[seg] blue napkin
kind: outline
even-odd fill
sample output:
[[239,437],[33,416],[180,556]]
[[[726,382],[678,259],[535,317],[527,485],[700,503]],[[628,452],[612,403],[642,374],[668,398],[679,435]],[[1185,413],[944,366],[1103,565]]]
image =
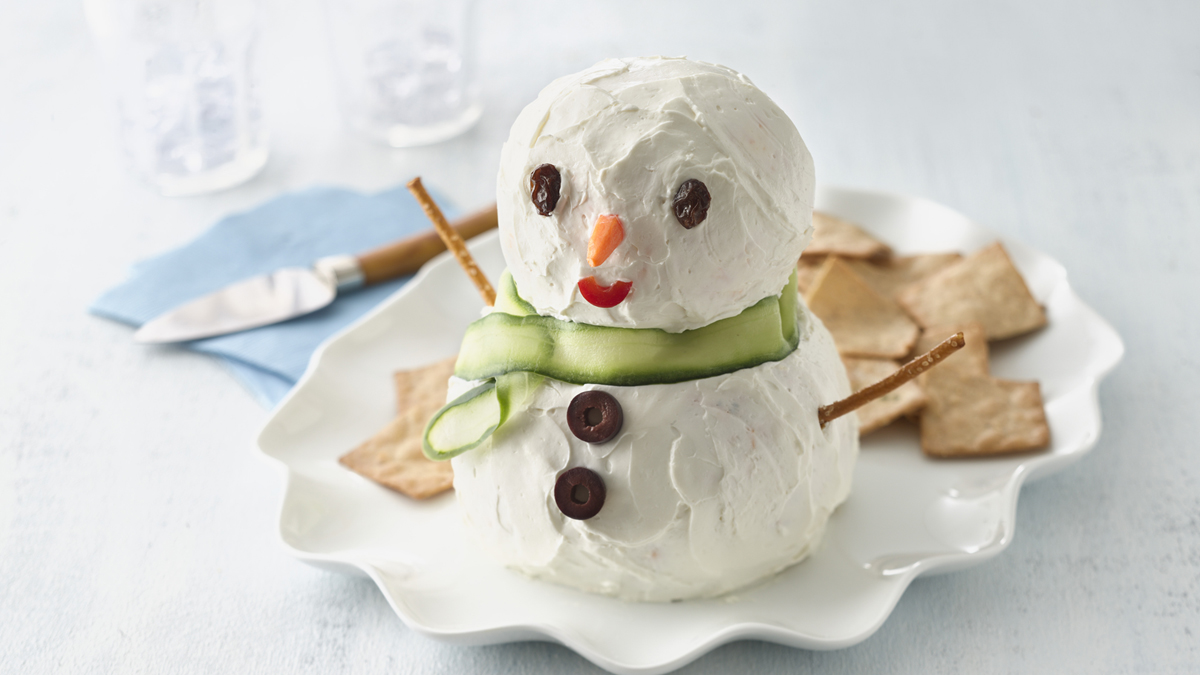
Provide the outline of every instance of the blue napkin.
[[[306,266],[322,256],[346,253],[359,253],[430,227],[421,207],[403,186],[369,196],[342,188],[320,187],[281,196],[246,212],[225,217],[188,245],[133,265],[127,280],[106,292],[89,307],[92,313],[137,327],[179,304],[247,277],[289,266]],[[184,347],[217,356],[263,406],[272,407],[281,400],[303,373],[313,352],[323,341],[370,310],[409,280],[410,276],[340,295],[330,306],[306,316],[244,332],[185,343]],[[454,211],[438,198],[448,217],[454,217]]]

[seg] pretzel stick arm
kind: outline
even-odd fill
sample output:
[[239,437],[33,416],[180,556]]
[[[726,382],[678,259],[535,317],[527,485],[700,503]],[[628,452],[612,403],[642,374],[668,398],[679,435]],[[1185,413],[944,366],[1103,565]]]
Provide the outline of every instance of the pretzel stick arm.
[[[356,255],[367,286],[416,273],[423,264],[447,248],[435,229],[431,229]],[[462,218],[451,224],[464,239],[469,239],[497,226],[497,207],[493,206]]]
[[913,359],[901,367],[893,374],[845,398],[818,409],[818,418],[822,428],[829,422],[853,411],[872,401],[893,391],[939,363],[947,357],[965,346],[965,338],[963,333],[959,332],[941,343],[928,352]]
[[440,209],[423,186],[420,177],[416,177],[406,185],[420,205],[449,250],[454,254],[459,263],[477,288],[488,306],[494,306],[496,295],[494,289],[468,250],[462,237],[449,225]]

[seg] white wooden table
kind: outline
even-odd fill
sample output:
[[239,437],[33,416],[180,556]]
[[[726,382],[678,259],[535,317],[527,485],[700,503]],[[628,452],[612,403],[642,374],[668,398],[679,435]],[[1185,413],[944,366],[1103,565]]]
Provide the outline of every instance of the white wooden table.
[[87,315],[84,307],[134,261],[186,242],[218,218],[292,189],[328,183],[375,191],[419,173],[466,209],[491,201],[500,144],[518,110],[550,79],[611,55],[681,54],[729,65],[748,74],[793,116],[816,158],[819,181],[909,193],[938,200],[1060,259],[1081,296],[1115,325],[1128,344],[1127,358],[1101,389],[1106,428],[1097,448],[1082,464],[1024,489],[1015,543],[997,559],[967,571],[915,582],[880,632],[855,648],[817,654],[753,641],[727,645],[683,669],[690,673],[1193,672],[1200,668],[1200,228],[1200,10],[1195,1],[1021,0],[1006,3],[817,1],[540,3],[529,0],[480,0],[486,115],[477,129],[454,141],[418,150],[388,151],[347,136],[339,129],[317,1],[270,0],[262,57],[273,156],[264,174],[242,188],[202,198],[165,200],[144,189],[119,169],[99,68],[78,1],[0,4],[0,672],[537,673],[596,672],[594,667],[561,646],[534,643],[475,648],[444,645],[407,630],[369,581],[314,570],[287,557],[275,540],[280,474],[252,445],[266,414],[210,359],[182,351],[135,347],[128,329]]

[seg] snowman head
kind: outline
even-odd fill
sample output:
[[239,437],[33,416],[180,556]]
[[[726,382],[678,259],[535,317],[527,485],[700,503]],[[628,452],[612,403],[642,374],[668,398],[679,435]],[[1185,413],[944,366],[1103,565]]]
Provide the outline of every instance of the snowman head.
[[519,115],[502,150],[497,192],[502,248],[520,294],[542,314],[586,324],[685,331],[734,315],[763,298],[780,293],[810,237],[814,174],[811,156],[791,120],[746,77],[724,67],[676,58],[609,59],[583,72],[554,81]]

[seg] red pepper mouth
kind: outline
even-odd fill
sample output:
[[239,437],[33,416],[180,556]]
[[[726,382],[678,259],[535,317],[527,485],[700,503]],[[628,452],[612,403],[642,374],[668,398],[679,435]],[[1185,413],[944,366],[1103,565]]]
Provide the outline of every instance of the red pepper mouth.
[[579,291],[585,300],[596,307],[609,308],[616,306],[626,299],[632,288],[632,281],[617,281],[608,286],[602,286],[593,275],[579,280],[578,285]]

